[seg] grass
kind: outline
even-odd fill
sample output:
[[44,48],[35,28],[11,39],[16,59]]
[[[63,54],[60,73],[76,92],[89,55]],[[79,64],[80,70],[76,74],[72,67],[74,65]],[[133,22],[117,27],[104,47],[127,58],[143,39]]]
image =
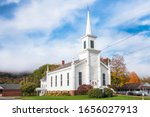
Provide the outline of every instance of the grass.
[[[140,96],[130,96],[120,95],[112,97],[104,98],[90,98],[86,95],[79,95],[75,96],[25,96],[21,97],[21,99],[26,100],[142,100],[142,97]],[[150,100],[150,96],[146,96],[145,95],[144,100]]]

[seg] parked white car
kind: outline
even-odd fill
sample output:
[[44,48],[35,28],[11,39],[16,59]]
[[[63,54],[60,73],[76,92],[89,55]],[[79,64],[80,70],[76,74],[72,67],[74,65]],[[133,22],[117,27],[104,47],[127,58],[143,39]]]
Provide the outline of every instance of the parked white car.
[[128,90],[127,95],[131,95],[142,96],[143,95],[144,96],[148,96],[148,93],[143,91],[129,91]]

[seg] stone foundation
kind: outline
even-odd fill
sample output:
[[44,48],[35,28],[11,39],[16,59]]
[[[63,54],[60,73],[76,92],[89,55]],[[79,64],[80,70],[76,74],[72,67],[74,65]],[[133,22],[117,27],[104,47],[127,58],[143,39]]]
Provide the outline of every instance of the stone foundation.
[[46,91],[45,95],[49,95],[60,96],[64,94],[68,94],[72,96],[76,95],[77,90],[76,92],[76,90],[72,90],[68,91]]

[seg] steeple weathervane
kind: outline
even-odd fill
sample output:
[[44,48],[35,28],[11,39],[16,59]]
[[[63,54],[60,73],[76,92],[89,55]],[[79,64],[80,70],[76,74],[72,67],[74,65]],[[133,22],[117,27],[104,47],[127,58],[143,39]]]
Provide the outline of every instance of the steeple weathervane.
[[90,17],[90,13],[88,8],[87,14],[87,18],[86,31],[86,35],[92,35],[91,24]]

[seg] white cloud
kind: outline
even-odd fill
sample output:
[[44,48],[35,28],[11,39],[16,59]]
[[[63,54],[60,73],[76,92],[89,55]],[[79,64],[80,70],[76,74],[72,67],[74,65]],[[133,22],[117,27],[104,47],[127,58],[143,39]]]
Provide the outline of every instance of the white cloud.
[[[74,18],[79,14],[78,10],[85,8],[86,8],[87,2],[90,6],[90,4],[94,3],[95,0],[85,0],[79,1],[73,0],[69,1],[63,0],[57,0],[53,1],[47,0],[32,0],[30,3],[20,7],[14,12],[14,18],[5,20],[6,19],[0,19],[0,25],[2,26],[0,29],[0,41],[4,43],[2,43],[2,47],[0,50],[0,70],[3,71],[17,71],[17,72],[33,70],[37,67],[46,63],[59,63],[62,59],[69,60],[76,56],[80,49],[79,44],[76,44],[76,42],[72,43],[72,41],[76,38],[78,34],[71,34],[65,39],[60,39],[56,40],[50,39],[50,37],[49,33],[58,27],[62,26],[63,25],[67,22],[74,22]],[[46,34],[45,36],[40,38],[40,39],[33,38],[29,38],[26,34],[27,33],[34,30],[37,31],[37,30],[41,31]],[[77,33],[79,32],[81,31],[77,31]],[[5,43],[2,41],[6,41]]]
[[[87,4],[91,4],[94,3],[95,0],[85,0],[79,1],[73,0],[69,1],[63,0],[57,0],[53,1],[47,0],[32,0],[30,3],[30,4],[21,5],[13,14],[14,14],[14,18],[10,20],[0,19],[0,25],[2,26],[0,30],[0,34],[3,35],[1,34],[5,35],[5,32],[8,36],[8,33],[13,34],[16,32],[19,33],[36,30],[38,30],[49,33],[56,28],[63,25],[68,22],[73,22],[75,17],[80,14],[76,11],[83,9],[84,7],[85,9]],[[12,30],[13,32],[13,33],[11,32]]]
[[55,64],[61,63],[61,60],[65,60],[68,61],[72,59],[72,57],[77,57],[74,55],[77,55],[79,51],[80,48],[78,44],[74,43],[73,45],[71,41],[70,42],[66,40],[61,41],[57,40],[49,42],[45,43],[47,42],[41,40],[41,41],[36,42],[30,41],[16,45],[7,45],[4,49],[0,50],[0,62],[1,70],[4,71],[11,71],[16,72],[29,71],[33,70],[44,64],[50,63],[52,64],[57,63]]
[[[32,70],[41,65],[47,63],[59,63],[63,59],[68,61],[72,59],[72,57],[77,57],[80,47],[79,39],[84,29],[83,22],[79,21],[80,23],[74,25],[77,29],[75,33],[71,33],[64,39],[57,39],[55,40],[51,39],[49,34],[55,29],[62,26],[66,23],[74,23],[76,17],[81,15],[78,11],[83,8],[85,8],[88,2],[89,5],[94,3],[95,0],[84,0],[80,1],[74,0],[69,1],[63,0],[57,0],[53,1],[47,0],[33,0],[28,4],[19,7],[14,13],[14,19],[8,20],[0,19],[0,41],[5,39],[10,41],[7,43],[3,43],[0,47],[0,70],[21,71],[28,70]],[[127,33],[123,32],[116,31],[114,27],[132,20],[141,23],[137,20],[146,14],[150,13],[150,2],[146,0],[143,2],[140,0],[136,0],[136,2],[127,3],[123,2],[119,2],[117,6],[111,8],[112,10],[111,18],[106,21],[106,25],[103,26],[103,28],[98,27],[93,29],[98,32],[97,46],[98,49],[102,49],[108,44],[110,44],[116,41],[132,35]],[[137,50],[146,46],[150,43],[148,38],[143,35],[138,35],[130,39],[108,49],[102,53],[102,56],[107,56],[111,57],[112,54],[119,53],[123,54],[130,51]],[[133,70],[137,72],[140,76],[149,75],[150,63],[139,63],[140,60],[146,57],[150,50],[149,47],[143,51],[138,52],[124,57],[127,63],[131,61],[127,66],[129,70]],[[43,32],[46,36],[39,38],[30,38],[26,36],[26,32],[34,31],[39,30]],[[99,20],[94,17],[94,24],[96,24]]]
[[[139,63],[141,62],[137,60],[139,59],[134,58],[130,60],[132,61],[128,64],[130,65],[127,65],[127,66],[130,71],[134,71],[141,77],[146,77],[150,75],[149,72],[150,66],[149,62],[148,64]],[[133,63],[132,64],[132,62],[133,62]]]
[[108,26],[117,26],[121,24],[126,23],[127,23],[129,20],[131,24],[137,22],[139,18],[141,18],[143,16],[150,14],[150,1],[148,0],[130,0],[128,1],[129,0],[125,1],[117,2],[119,3],[113,6],[112,7],[112,11],[110,12],[113,12],[112,18],[111,16],[109,23],[108,21]]
[[12,21],[16,28],[20,30],[32,30],[36,29],[43,30],[52,30],[52,29],[62,25],[62,23],[69,22],[74,19],[74,18],[76,14],[77,10],[84,8],[87,2],[90,4],[94,2],[94,0],[84,0],[80,1],[72,0],[73,1],[58,0],[52,1],[46,0],[40,1],[42,0],[32,0],[31,3],[24,6],[19,9],[15,14],[15,19]]
[[150,20],[145,20],[143,21],[139,22],[143,25],[150,25]]

